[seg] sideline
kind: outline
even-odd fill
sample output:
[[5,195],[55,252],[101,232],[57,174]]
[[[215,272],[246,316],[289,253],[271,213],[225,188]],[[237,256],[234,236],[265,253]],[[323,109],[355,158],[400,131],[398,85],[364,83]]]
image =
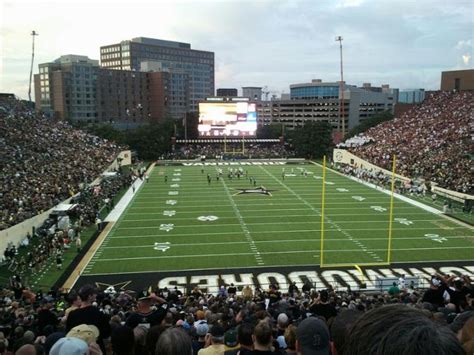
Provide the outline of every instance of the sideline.
[[[145,180],[136,179],[123,196],[111,212],[107,216],[104,220],[107,224],[73,271],[61,287],[68,290],[72,288],[80,277],[106,239],[106,238],[126,209],[136,194],[134,191],[133,187],[135,187],[135,192],[139,190],[145,182]],[[156,163],[152,163],[145,173],[149,176]]]
[[[422,209],[426,211],[440,216],[452,222],[472,230],[474,227],[466,223],[459,220],[446,215],[441,211],[432,207],[404,196],[394,192],[394,197],[402,201]],[[390,196],[391,195],[391,191],[373,184],[357,178],[353,176],[346,175],[338,171],[328,167],[325,168],[332,172],[345,177],[351,180],[362,184],[366,186],[381,192]],[[313,164],[318,166],[322,168],[322,165],[313,161],[309,161]]]

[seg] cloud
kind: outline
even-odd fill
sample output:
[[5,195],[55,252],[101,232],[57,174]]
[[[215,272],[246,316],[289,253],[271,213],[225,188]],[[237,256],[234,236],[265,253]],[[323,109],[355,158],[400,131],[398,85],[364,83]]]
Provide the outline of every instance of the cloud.
[[472,48],[472,44],[471,39],[467,39],[469,40],[462,40],[458,41],[455,47],[457,49],[459,49]]
[[471,55],[467,54],[466,55],[462,55],[463,62],[465,66],[469,66],[471,58]]
[[[395,4],[387,0],[357,0],[317,1],[313,0],[267,1],[228,0],[224,1],[142,0],[127,3],[110,0],[86,0],[82,2],[62,0],[28,2],[24,0],[6,1],[2,8],[4,14],[0,35],[0,91],[10,91],[22,87],[18,82],[27,82],[31,55],[31,29],[39,32],[36,44],[35,71],[38,63],[50,62],[64,54],[82,54],[98,60],[100,46],[142,36],[190,43],[193,48],[215,52],[216,74],[216,87],[268,86],[270,90],[288,92],[290,84],[308,82],[315,77],[334,82],[339,76],[339,47],[334,37],[340,34],[343,38],[345,80],[349,83],[359,85],[364,82],[389,83],[392,87],[438,89],[441,71],[460,66],[462,56],[472,56],[472,1],[462,1],[400,0]],[[20,89],[19,96],[26,97],[26,90]]]

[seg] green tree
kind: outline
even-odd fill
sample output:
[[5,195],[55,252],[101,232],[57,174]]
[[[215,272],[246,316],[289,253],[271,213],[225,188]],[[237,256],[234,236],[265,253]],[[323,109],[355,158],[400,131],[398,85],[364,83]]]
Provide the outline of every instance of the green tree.
[[128,132],[125,140],[131,149],[135,150],[140,158],[146,160],[152,160],[167,152],[169,152],[171,147],[171,138],[174,133],[174,123],[172,119],[168,119],[163,122],[156,124],[152,124],[140,127],[132,131]]
[[369,128],[376,126],[381,123],[387,121],[392,120],[394,116],[393,115],[390,111],[384,111],[384,112],[371,116],[371,117],[361,121],[360,124],[354,127],[346,134],[345,139],[358,135],[360,133],[366,132]]
[[93,124],[95,125],[88,126],[87,129],[88,132],[95,135],[120,144],[125,144],[125,136],[124,132],[115,128],[110,124]]
[[184,125],[186,125],[187,132],[187,139],[198,139],[198,124],[199,114],[196,112],[186,112],[186,119],[176,121],[177,129],[177,138],[184,139],[186,135],[185,133],[185,129]]
[[262,139],[278,139],[282,134],[282,124],[276,123],[278,124],[273,124],[261,126],[260,125],[257,129],[257,138]]
[[324,155],[327,155],[332,147],[332,128],[329,123],[321,121],[314,122],[312,121],[307,121],[304,126],[298,127],[289,135],[297,156],[303,157],[311,159],[316,158],[320,158]]

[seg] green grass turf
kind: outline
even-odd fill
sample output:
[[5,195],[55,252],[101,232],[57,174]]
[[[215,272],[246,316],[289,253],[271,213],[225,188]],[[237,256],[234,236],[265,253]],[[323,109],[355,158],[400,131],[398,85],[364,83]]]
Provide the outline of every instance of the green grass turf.
[[[190,167],[176,166],[156,167],[148,180],[136,194],[124,214],[114,227],[86,269],[84,275],[111,273],[205,269],[224,270],[233,267],[265,267],[291,265],[320,265],[321,251],[321,217],[322,169],[318,164],[284,165],[285,174],[296,174],[282,179],[282,165],[242,166],[256,181],[256,187],[263,186],[271,191],[272,196],[252,194],[238,194],[240,188],[254,188],[246,177],[228,179],[226,166],[222,166],[224,177],[216,182],[216,167]],[[324,264],[375,264],[387,262],[390,196],[328,170],[326,184]],[[405,218],[407,225],[394,220],[391,262],[472,260],[474,253],[474,236],[473,230],[399,200],[394,199],[394,219]],[[155,243],[169,243],[166,251],[154,250]],[[218,220],[208,221],[197,220],[201,216],[216,216]],[[428,238],[426,233],[444,238],[440,242]],[[173,229],[167,231],[159,228],[170,223]],[[370,206],[379,206],[387,210],[380,212]],[[208,173],[213,177],[209,186],[206,177]],[[178,201],[175,205],[167,204],[168,199]],[[300,173],[305,168],[309,173],[307,177]],[[364,200],[356,200],[352,196],[361,196]],[[174,190],[179,194],[170,195]]]

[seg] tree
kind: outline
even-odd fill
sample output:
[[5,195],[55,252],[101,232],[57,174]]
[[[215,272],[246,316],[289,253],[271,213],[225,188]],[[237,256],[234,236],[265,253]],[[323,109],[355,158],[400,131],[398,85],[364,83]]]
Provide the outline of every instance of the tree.
[[355,136],[361,133],[365,132],[370,128],[376,126],[381,123],[387,121],[392,120],[394,116],[390,111],[386,111],[379,113],[372,116],[371,117],[361,121],[360,124],[354,127],[348,132],[344,138],[345,139]]
[[257,129],[257,138],[262,139],[279,139],[282,134],[282,124],[269,124],[271,125],[267,125],[259,126]]
[[176,121],[177,127],[177,135],[180,139],[184,139],[185,137],[185,129],[184,125],[186,124],[187,132],[187,139],[197,139],[198,137],[198,124],[199,114],[196,112],[187,112],[186,115],[186,119],[180,120],[181,121]]
[[291,134],[291,140],[297,156],[308,158],[310,159],[315,158],[319,158],[329,153],[332,146],[332,128],[329,123],[322,121],[307,121],[304,126],[297,127]]

